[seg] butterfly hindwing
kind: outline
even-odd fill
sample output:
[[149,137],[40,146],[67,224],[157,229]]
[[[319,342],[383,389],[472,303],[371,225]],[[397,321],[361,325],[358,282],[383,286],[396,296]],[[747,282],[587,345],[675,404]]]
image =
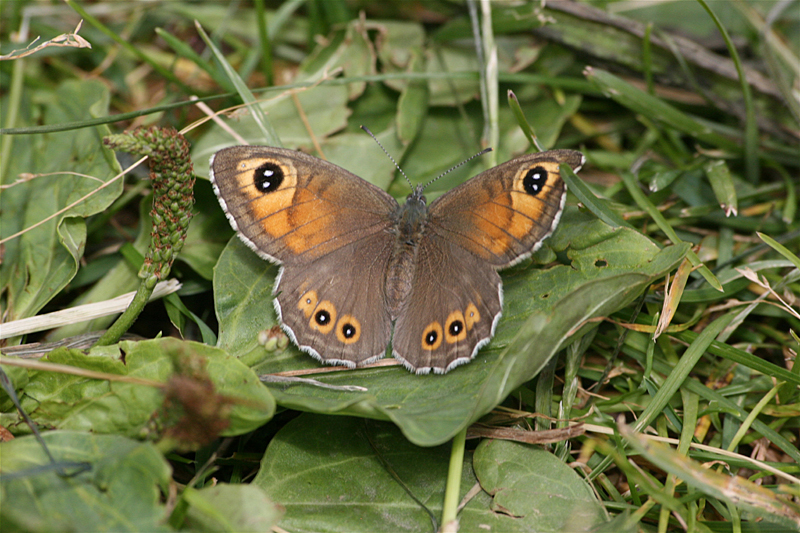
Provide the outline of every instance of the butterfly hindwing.
[[288,263],[282,267],[281,274],[275,288],[275,305],[285,331],[299,347],[319,360],[331,364],[339,364],[352,367],[370,362],[383,356],[391,336],[391,316],[382,301],[386,267],[393,240],[389,233],[381,233],[348,244],[314,261],[300,265]]
[[456,366],[470,361],[481,347],[492,337],[502,310],[502,283],[499,275],[493,267],[462,248],[434,234],[424,237],[419,245],[412,286],[405,305],[396,321],[393,342],[393,354],[410,370],[420,373],[444,373]]

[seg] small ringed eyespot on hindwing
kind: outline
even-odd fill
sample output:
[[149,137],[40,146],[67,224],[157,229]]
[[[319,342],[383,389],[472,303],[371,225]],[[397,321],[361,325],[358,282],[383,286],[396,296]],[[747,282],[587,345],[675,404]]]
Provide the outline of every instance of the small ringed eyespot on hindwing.
[[333,329],[336,323],[336,319],[337,315],[335,307],[330,301],[325,300],[319,303],[314,310],[309,323],[311,329],[319,331],[320,333],[327,334]]
[[467,329],[463,313],[460,311],[453,311],[448,317],[445,323],[445,339],[448,344],[452,344],[462,340],[465,340],[467,336]]
[[430,351],[435,350],[441,345],[443,335],[443,331],[441,326],[437,320],[427,325],[423,332],[421,342],[422,349]]
[[297,308],[303,312],[307,319],[309,317],[317,306],[318,298],[316,292],[311,290],[303,294],[298,301]]
[[467,307],[464,314],[465,321],[467,331],[471,330],[474,325],[480,321],[481,317],[479,312],[476,306],[472,302]]
[[263,193],[268,193],[276,191],[281,185],[286,177],[285,172],[282,166],[273,162],[267,161],[254,170],[253,182],[257,190]]
[[523,178],[523,184],[522,182],[523,189],[526,193],[534,196],[538,195],[543,189],[547,182],[548,176],[548,172],[542,165],[538,165],[527,170]]
[[330,313],[326,310],[319,310],[315,316],[315,320],[319,326],[326,326],[330,321]]
[[356,342],[360,339],[361,329],[360,322],[354,317],[350,315],[343,315],[339,320],[336,327],[336,333],[338,340],[345,344],[351,344]]

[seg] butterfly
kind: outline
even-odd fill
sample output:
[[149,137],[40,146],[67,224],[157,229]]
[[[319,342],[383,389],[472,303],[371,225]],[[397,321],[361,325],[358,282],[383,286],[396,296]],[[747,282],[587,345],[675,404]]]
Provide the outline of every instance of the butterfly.
[[485,171],[427,204],[422,186],[415,187],[402,206],[385,191],[342,168],[299,151],[263,146],[236,146],[217,151],[210,160],[210,178],[223,210],[240,239],[261,257],[282,265],[274,285],[274,306],[286,335],[303,351],[325,363],[356,367],[383,358],[391,341],[393,356],[416,374],[443,373],[470,361],[493,336],[504,305],[502,283],[498,270],[512,266],[536,251],[557,226],[564,204],[567,190],[558,166],[565,162],[577,172],[585,161],[580,151],[556,150],[524,155]]

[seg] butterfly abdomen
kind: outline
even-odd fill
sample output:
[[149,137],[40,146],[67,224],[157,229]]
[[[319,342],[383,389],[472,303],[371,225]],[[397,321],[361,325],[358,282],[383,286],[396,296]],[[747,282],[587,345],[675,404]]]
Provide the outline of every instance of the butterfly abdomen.
[[424,197],[419,194],[412,194],[408,198],[406,203],[398,208],[392,217],[394,223],[391,231],[395,238],[393,250],[387,267],[385,288],[386,302],[393,320],[397,318],[412,288],[414,268],[416,261],[419,244],[424,232],[427,218],[427,206]]

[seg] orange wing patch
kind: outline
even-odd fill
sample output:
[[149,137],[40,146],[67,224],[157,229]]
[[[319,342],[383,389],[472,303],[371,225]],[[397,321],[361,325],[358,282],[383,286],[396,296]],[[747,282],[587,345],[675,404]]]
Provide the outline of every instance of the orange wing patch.
[[350,315],[344,315],[338,320],[336,334],[339,341],[345,344],[353,344],[359,340],[361,333],[361,326],[359,321],[354,317]]
[[337,313],[334,305],[329,300],[323,300],[315,309],[309,323],[310,328],[326,335],[332,331],[336,322]]
[[472,329],[474,325],[480,321],[481,317],[479,312],[476,306],[471,302],[467,307],[465,314],[465,319],[466,327],[468,331]]
[[445,322],[445,339],[448,344],[452,344],[467,339],[467,329],[463,313],[460,311],[455,311],[450,314]]
[[432,351],[437,349],[441,345],[443,334],[442,326],[436,321],[429,323],[423,331],[421,342],[421,347],[423,351]]
[[332,205],[324,201],[309,189],[298,185],[298,173],[296,167],[289,162],[276,158],[255,157],[239,161],[236,168],[236,182],[246,199],[246,208],[250,213],[254,222],[267,234],[273,238],[282,238],[289,249],[296,253],[300,253],[331,240],[334,234],[330,231],[332,218],[336,215]]
[[311,290],[302,295],[298,303],[297,308],[303,312],[306,318],[309,318],[314,310],[315,310],[318,302],[318,297],[316,291]]
[[481,213],[482,218],[476,222],[483,233],[481,244],[495,254],[501,256],[513,248],[512,240],[521,241],[527,236],[540,230],[543,235],[550,229],[549,224],[545,227],[539,225],[541,220],[550,220],[546,213],[556,213],[560,207],[560,191],[554,185],[560,172],[558,162],[542,161],[521,167],[516,173],[512,182],[511,190],[492,198]]

